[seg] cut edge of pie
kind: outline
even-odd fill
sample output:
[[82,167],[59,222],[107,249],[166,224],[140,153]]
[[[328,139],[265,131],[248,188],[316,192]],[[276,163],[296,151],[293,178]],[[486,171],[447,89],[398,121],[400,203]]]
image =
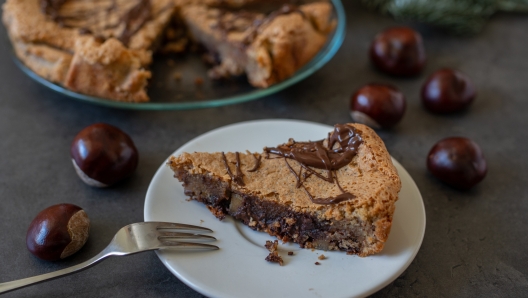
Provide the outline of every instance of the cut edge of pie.
[[[271,1],[255,0],[116,0],[115,8],[100,7],[111,2],[103,1],[85,2],[73,0],[7,0],[3,6],[2,20],[6,27],[16,55],[24,64],[38,75],[73,91],[112,100],[130,102],[145,102],[150,100],[147,94],[148,80],[152,76],[148,68],[152,61],[152,53],[160,48],[164,33],[170,27],[172,18],[178,17],[181,24],[185,23],[196,43],[203,44],[212,52],[219,54],[220,62],[209,73],[212,78],[247,75],[249,83],[256,87],[265,88],[288,78],[313,58],[323,46],[335,25],[331,4],[325,0],[305,0],[295,10],[277,14],[277,7],[283,4],[300,2],[293,0],[275,0]],[[253,8],[254,15],[261,14],[266,23],[260,24],[256,22],[247,28],[253,29],[251,43],[242,45],[238,38],[230,38],[238,32],[219,32],[219,28],[198,26],[198,19],[208,18],[211,11],[223,11],[227,14],[238,15],[245,12]],[[84,10],[99,16],[105,11],[109,14],[98,18],[96,23],[76,13],[80,10]],[[274,7],[274,12],[259,13],[260,7]],[[192,15],[187,12],[200,10],[200,6],[207,15]],[[186,44],[177,40],[170,46],[180,49]],[[111,56],[107,62],[102,59],[102,54]],[[147,9],[151,14],[146,16]]]
[[[364,257],[380,252],[388,238],[392,224],[393,215],[401,186],[401,181],[383,142],[373,130],[361,124],[348,124],[339,127],[351,127],[362,140],[354,157],[343,166],[333,171],[328,171],[306,165],[292,158],[276,155],[267,148],[261,153],[220,152],[210,153],[201,152],[187,153],[171,157],[167,165],[174,171],[175,177],[182,182],[185,195],[204,204],[217,218],[223,219],[227,214],[241,221],[252,229],[265,232],[282,240],[298,243],[301,247],[328,250],[339,250]],[[291,141],[276,148],[285,148],[309,143]],[[328,177],[329,172],[333,172],[334,181],[329,182],[316,176],[313,170],[323,177]],[[328,138],[324,144],[328,145]]]

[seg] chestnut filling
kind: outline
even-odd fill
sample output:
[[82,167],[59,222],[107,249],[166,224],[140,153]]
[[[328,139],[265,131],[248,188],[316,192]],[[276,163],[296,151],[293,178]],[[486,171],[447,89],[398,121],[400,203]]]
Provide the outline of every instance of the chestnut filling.
[[240,220],[254,230],[263,231],[284,241],[291,241],[297,243],[303,248],[312,248],[326,250],[339,250],[346,251],[350,254],[358,254],[362,251],[368,231],[372,231],[374,227],[370,223],[364,222],[359,219],[353,220],[330,221],[318,218],[315,214],[296,212],[287,206],[236,191],[231,188],[229,183],[209,176],[188,173],[180,169],[175,177],[182,181],[185,193],[193,199],[205,204],[212,213],[219,219],[223,219],[226,215],[230,215],[236,219]]
[[[248,47],[252,44],[260,33],[277,17],[295,13],[300,14],[303,18],[307,18],[302,10],[296,5],[284,0],[271,0],[267,2],[245,3],[243,8],[230,5],[226,3],[212,6],[216,8],[208,12],[215,15],[216,21],[209,26],[213,31],[218,33],[222,36],[221,40],[214,41],[217,38],[211,38],[210,33],[199,32],[204,29],[191,30],[191,34],[196,40],[200,40],[207,52],[204,56],[207,62],[213,66],[208,73],[209,77],[217,80],[226,78],[239,76],[244,74],[244,69],[248,68],[249,63],[246,51]],[[231,65],[228,70],[223,63],[230,60],[235,66]],[[296,3],[300,4],[304,1],[292,1]],[[227,38],[232,34],[237,37]]]

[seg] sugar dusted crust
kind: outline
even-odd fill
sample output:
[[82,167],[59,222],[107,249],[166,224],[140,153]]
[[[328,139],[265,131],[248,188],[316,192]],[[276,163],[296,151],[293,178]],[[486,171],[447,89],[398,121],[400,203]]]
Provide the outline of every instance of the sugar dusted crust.
[[[217,51],[225,53],[221,65],[210,72],[211,78],[216,78],[246,74],[250,83],[254,86],[264,88],[288,78],[315,56],[325,43],[330,32],[334,27],[331,5],[325,0],[319,0],[315,3],[311,0],[150,0],[83,1],[79,0],[60,1],[42,0],[8,0],[4,3],[2,17],[17,56],[22,62],[40,76],[55,83],[60,84],[73,91],[118,101],[135,102],[150,101],[147,93],[148,79],[152,76],[148,68],[152,61],[152,52],[158,49],[162,41],[162,35],[175,15],[184,20],[191,29],[199,27],[202,33],[197,41]],[[248,46],[240,48],[238,39],[216,31],[210,26],[211,10],[229,10],[235,12],[247,9],[261,14],[261,19],[289,3],[306,3],[298,7],[302,13],[289,13],[278,16],[258,30],[257,38]],[[135,20],[127,24],[117,22],[118,26],[106,26],[130,15],[134,11],[150,11],[149,15],[130,36],[123,37],[124,28],[137,25]],[[59,4],[57,15],[74,16],[59,20],[43,12],[42,1]],[[179,40],[173,41],[171,47],[180,51],[186,46],[186,36]],[[98,18],[85,17],[77,11],[94,11]],[[103,59],[104,54],[110,56],[107,60]],[[135,5],[140,5],[139,10],[134,10]]]
[[[347,124],[354,127],[363,140],[357,155],[351,163],[337,171],[338,181],[344,190],[355,195],[354,199],[335,204],[323,205],[313,203],[302,188],[296,187],[296,179],[286,165],[284,158],[265,159],[266,154],[240,153],[241,169],[245,186],[234,183],[226,170],[221,153],[184,153],[179,156],[171,158],[168,164],[183,183],[187,193],[191,198],[204,202],[219,219],[228,214],[243,221],[252,228],[264,231],[283,240],[297,242],[303,247],[345,251],[362,256],[370,255],[381,251],[390,232],[395,205],[401,185],[398,174],[382,141],[372,129],[360,124]],[[338,196],[341,192],[335,183],[330,183],[314,177],[307,179],[304,185],[314,197]],[[235,153],[225,153],[232,172],[236,170],[233,163],[236,159]],[[248,172],[255,166],[255,159],[252,155],[261,157],[261,165],[256,172]],[[294,170],[298,171],[300,166],[294,161],[288,160]],[[203,184],[215,185],[213,191],[209,191]],[[312,226],[309,232],[307,221]]]

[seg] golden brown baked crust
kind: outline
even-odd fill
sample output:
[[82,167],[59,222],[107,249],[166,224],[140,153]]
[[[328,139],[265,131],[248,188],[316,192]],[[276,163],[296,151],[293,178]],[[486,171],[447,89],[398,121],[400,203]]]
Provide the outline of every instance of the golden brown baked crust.
[[[112,1],[96,1],[90,2],[78,0],[66,1],[61,7],[59,14],[70,15],[75,14],[77,10],[86,9],[95,11],[102,16],[94,23],[91,15],[83,19],[72,21],[70,26],[62,26],[50,17],[42,12],[41,0],[7,0],[3,7],[3,20],[11,39],[34,43],[42,43],[63,50],[73,52],[77,40],[80,36],[91,34],[105,38],[118,38],[123,30],[122,25],[105,29],[106,22],[120,22],[116,18],[122,17],[132,6],[141,0],[121,0],[115,1],[116,11],[110,15],[106,15],[106,6],[112,5]],[[128,39],[127,46],[133,49],[151,50],[174,11],[174,3],[170,0],[151,0],[150,7],[151,17]],[[89,29],[92,33],[83,33],[81,29]]]
[[312,59],[325,43],[329,34],[336,24],[332,18],[332,7],[330,3],[324,2],[318,2],[294,7],[284,7],[268,16],[262,13],[245,11],[242,13],[238,11],[228,11],[204,5],[190,5],[182,8],[181,15],[195,40],[204,45],[212,52],[219,56],[220,64],[210,71],[209,75],[214,78],[236,76],[245,73],[253,86],[265,88],[288,78]]
[[[61,84],[74,91],[119,101],[138,102],[148,101],[146,90],[147,82],[152,74],[143,68],[151,63],[151,49],[156,46],[163,30],[174,12],[174,3],[170,0],[154,0],[149,2],[151,17],[126,40],[127,46],[117,39],[124,29],[123,25],[105,29],[105,22],[114,22],[140,1],[119,0],[115,2],[116,10],[109,15],[99,18],[97,23],[88,18],[73,19],[67,26],[62,26],[50,16],[43,13],[40,0],[7,0],[3,7],[3,19],[17,56],[37,74],[53,82]],[[89,1],[69,0],[62,5],[59,14],[64,15],[74,15],[78,9],[84,9],[101,13],[101,5],[111,5],[109,1]],[[107,40],[102,44],[94,41],[94,36]],[[83,34],[82,30],[90,32]]]
[[248,9],[257,9],[265,11],[271,11],[277,9],[281,6],[285,4],[301,5],[313,2],[328,2],[328,0],[174,0],[182,6],[192,4],[196,5],[198,4],[202,4],[213,7],[230,8],[241,9],[239,8]]
[[331,4],[323,2],[298,6],[301,13],[292,13],[278,16],[267,25],[260,29],[257,37],[247,49],[248,63],[246,70],[250,83],[255,86],[265,88],[291,77],[295,72],[311,60],[324,45],[328,35],[335,25],[331,17],[332,13],[332,8]]
[[64,81],[64,85],[71,90],[82,93],[89,94],[101,97],[106,97],[121,101],[142,102],[148,101],[148,97],[146,93],[146,87],[151,74],[150,72],[142,69],[142,59],[141,55],[125,47],[117,40],[113,38],[107,40],[103,43],[98,42],[94,37],[86,37],[78,40],[75,53],[68,72]]
[[[184,172],[188,175],[202,175],[228,183],[230,192],[258,197],[258,204],[265,202],[285,206],[294,213],[308,215],[322,222],[330,222],[336,226],[341,225],[347,229],[365,229],[361,231],[350,231],[362,240],[360,244],[344,243],[339,244],[325,243],[309,240],[302,244],[306,247],[329,249],[343,249],[361,256],[371,255],[382,250],[390,232],[395,205],[401,185],[398,174],[382,141],[372,129],[360,124],[347,124],[353,127],[363,139],[357,154],[349,164],[336,171],[339,183],[343,190],[354,195],[354,199],[335,204],[317,204],[312,202],[302,187],[297,187],[296,178],[285,164],[285,159],[281,158],[267,159],[264,152],[255,156],[261,156],[261,164],[257,171],[253,172],[248,171],[255,165],[254,153],[239,154],[244,185],[234,183],[227,172],[221,153],[185,153],[170,159],[169,165],[179,177]],[[324,197],[337,196],[342,192],[336,184],[313,177],[306,180],[304,185],[314,197]],[[283,238],[289,238],[275,232],[269,226],[248,222],[249,227],[260,225],[259,229]],[[236,160],[236,153],[225,153],[227,160],[232,162]],[[299,172],[300,164],[290,161],[290,165],[295,172]],[[230,167],[233,174],[236,170],[235,166],[231,162]]]
[[[44,0],[7,0],[3,6],[3,20],[18,58],[38,75],[74,91],[118,101],[139,102],[149,101],[146,90],[150,73],[146,68],[150,65],[153,51],[158,49],[162,41],[163,33],[175,15],[183,19],[198,42],[203,44],[212,52],[220,54],[221,63],[209,72],[211,78],[217,78],[247,74],[248,80],[253,86],[265,88],[288,78],[315,56],[325,43],[330,32],[334,27],[331,4],[324,0],[295,7],[291,5],[281,6],[286,3],[305,3],[313,0],[157,0],[126,0],[104,1],[64,0],[60,1]],[[162,48],[161,52],[180,52],[187,47],[186,38],[172,40]],[[224,22],[236,23],[235,30],[223,28],[215,25]],[[111,56],[112,63],[90,58],[103,54]],[[100,41],[91,42],[93,38]]]
[[65,78],[71,63],[72,55],[68,52],[64,51],[44,45],[29,43],[25,43],[21,41],[14,41],[13,45],[15,53],[20,60],[37,74],[46,79],[53,82],[63,82]]

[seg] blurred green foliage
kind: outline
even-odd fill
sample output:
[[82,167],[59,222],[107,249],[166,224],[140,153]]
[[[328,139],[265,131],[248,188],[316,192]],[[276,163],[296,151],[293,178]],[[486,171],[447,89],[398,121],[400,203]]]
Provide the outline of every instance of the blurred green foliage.
[[408,20],[426,23],[445,28],[453,32],[460,34],[471,34],[479,32],[489,17],[495,13],[500,11],[517,12],[528,12],[528,0],[361,0],[368,7],[393,16],[399,20]]

